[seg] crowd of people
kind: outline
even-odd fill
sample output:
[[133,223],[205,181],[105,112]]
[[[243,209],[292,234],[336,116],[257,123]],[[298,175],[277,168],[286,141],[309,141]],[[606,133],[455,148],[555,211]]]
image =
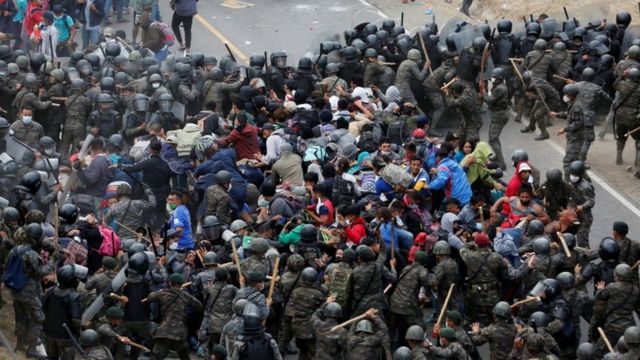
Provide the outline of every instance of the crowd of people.
[[[614,221],[610,236],[600,240],[590,237],[595,196],[586,161],[599,111],[609,109],[601,136],[613,125],[619,165],[628,135],[636,140],[636,176],[640,176],[640,70],[640,38],[627,42],[631,15],[621,11],[612,22],[581,24],[575,18],[560,24],[544,15],[528,23],[523,37],[514,35],[511,20],[498,20],[495,34],[488,25],[460,24],[458,33],[439,34],[436,23],[426,24],[413,38],[391,19],[344,31],[344,43],[323,42],[317,59],[301,58],[296,68],[288,66],[285,52],[251,56],[249,66],[239,66],[231,56],[216,57],[189,51],[194,8],[176,0],[173,30],[188,29],[185,40],[174,34],[185,55],[171,55],[169,28],[150,20],[154,2],[133,1],[135,24],[132,42],[106,27],[96,41],[103,54],[70,50],[68,61],[20,47],[19,37],[0,47],[0,175],[2,303],[13,302],[16,344],[4,343],[4,350],[42,359],[126,359],[200,356],[209,359],[281,359],[293,353],[300,359],[482,359],[477,348],[487,342],[491,359],[640,359],[640,329],[633,318],[640,307],[639,277],[640,241],[628,238],[629,224]],[[566,149],[562,168],[550,168],[543,175],[522,148],[505,158],[499,140],[514,110],[524,133],[541,130],[535,140],[545,140],[550,119],[566,118]],[[60,44],[74,40],[74,17],[61,27],[58,20],[73,10],[57,3],[42,15],[43,30],[55,23]],[[484,112],[489,124],[488,139],[479,138]],[[113,5],[119,21],[126,3],[114,0]],[[465,43],[465,26],[479,35]],[[92,12],[102,2],[86,0]],[[144,43],[135,43],[138,23]],[[581,322],[590,324],[584,335]]]

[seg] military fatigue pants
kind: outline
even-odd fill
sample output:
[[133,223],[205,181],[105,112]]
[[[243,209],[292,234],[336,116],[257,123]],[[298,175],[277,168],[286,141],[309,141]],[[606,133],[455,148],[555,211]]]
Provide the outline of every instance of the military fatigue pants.
[[[140,343],[150,348],[151,348],[153,341],[150,331],[150,321],[123,321],[121,325],[118,328],[118,333],[123,336],[131,338],[135,341]],[[130,358],[124,352],[120,352],[116,355],[116,359],[125,359]],[[130,356],[135,359],[135,355],[140,351],[138,349],[132,348]]]
[[580,130],[574,133],[568,133],[565,148],[565,155],[563,159],[563,166],[566,174],[568,174],[568,168],[570,164],[574,161],[579,160],[581,150],[584,139],[583,130]]
[[280,352],[284,354],[286,350],[288,344],[291,340],[293,338],[292,327],[291,328],[292,317],[284,315],[282,319],[280,330],[278,337],[278,344]]
[[442,115],[445,109],[445,104],[443,99],[442,94],[438,88],[438,91],[426,91],[425,96],[429,102],[430,108],[432,111],[430,114],[431,118],[431,122],[429,128],[431,130],[436,131],[439,126],[439,122]]
[[68,155],[74,153],[76,148],[80,148],[79,143],[85,139],[86,135],[84,128],[65,128],[62,134],[62,141],[60,151],[63,155]]
[[502,110],[492,111],[492,115],[490,125],[489,124],[488,142],[492,149],[495,156],[496,162],[500,165],[502,169],[506,169],[506,166],[502,152],[500,140],[500,135],[504,127],[507,123],[509,118],[509,109]]
[[592,216],[587,217],[583,217],[579,218],[580,224],[577,231],[576,237],[578,246],[586,249],[590,248],[589,241],[589,236],[590,230],[593,220]]
[[304,339],[296,338],[296,345],[299,349],[298,360],[313,360],[315,357],[315,346],[316,340],[315,338],[309,339]]
[[482,125],[482,120],[477,112],[469,118],[465,118],[461,121],[460,126],[458,133],[461,143],[463,143],[468,139],[474,139],[477,141],[479,138],[479,132]]
[[593,141],[595,141],[595,134],[594,127],[585,127],[584,135],[584,140],[581,147],[580,154],[580,160],[584,162],[586,162],[588,152]]
[[159,339],[155,339],[155,343],[153,349],[152,356],[151,358],[155,360],[160,360],[165,359],[171,350],[175,351],[178,355],[181,360],[190,360],[189,351],[189,347],[186,341],[182,340]]
[[500,295],[496,284],[487,283],[489,284],[469,284],[467,288],[464,311],[465,318],[468,319],[468,323],[479,322],[483,327],[491,323],[493,318],[492,311],[494,306],[500,299]]
[[42,338],[42,328],[45,316],[42,310],[42,306],[41,299],[35,288],[29,286],[20,291],[11,291],[13,302],[15,321],[15,333],[17,340],[17,344],[16,349],[25,351],[36,347],[38,340]]
[[70,339],[60,339],[51,337],[45,335],[45,340],[46,350],[48,358],[52,359],[69,360],[73,360],[75,355],[76,350],[73,343]]

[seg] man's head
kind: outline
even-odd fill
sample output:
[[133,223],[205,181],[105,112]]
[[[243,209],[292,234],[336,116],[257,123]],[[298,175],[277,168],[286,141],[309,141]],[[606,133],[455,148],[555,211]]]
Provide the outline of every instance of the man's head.
[[520,187],[518,191],[518,195],[520,203],[524,206],[528,206],[530,203],[533,196],[533,191],[531,185],[527,183],[523,183]]
[[419,174],[423,167],[423,161],[421,157],[417,155],[414,155],[411,159],[410,164],[410,168],[411,174],[415,176]]
[[461,206],[460,202],[456,199],[455,198],[451,198],[445,202],[446,208],[446,212],[449,212],[457,215],[460,211]]
[[379,149],[378,147],[379,152],[383,155],[387,155],[391,153],[391,142],[389,138],[381,138],[380,140]]
[[92,140],[89,146],[90,150],[91,155],[99,154],[103,153],[105,144],[102,138],[97,138]]
[[172,210],[174,210],[179,206],[182,204],[182,194],[178,191],[172,191],[169,195],[167,199],[167,202],[169,206]]
[[628,224],[622,221],[615,221],[613,225],[613,237],[616,239],[620,239],[624,238],[628,234],[629,230]]
[[23,107],[20,112],[20,116],[22,123],[26,126],[31,126],[33,119],[33,109],[29,107]]

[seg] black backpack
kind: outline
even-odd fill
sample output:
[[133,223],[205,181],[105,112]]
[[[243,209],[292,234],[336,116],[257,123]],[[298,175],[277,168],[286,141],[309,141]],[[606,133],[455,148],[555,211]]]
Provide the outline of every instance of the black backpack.
[[351,205],[355,203],[356,199],[356,192],[354,184],[351,181],[343,179],[341,176],[336,176],[333,183],[331,201],[334,206],[345,205]]
[[405,117],[399,116],[390,124],[389,124],[387,132],[387,136],[392,144],[395,144],[400,146],[409,139],[410,135],[410,130],[406,124]]
[[258,334],[260,335],[248,336],[243,338],[244,344],[241,349],[239,358],[245,360],[274,360],[273,351],[269,339],[265,334]]
[[366,131],[361,134],[361,135],[357,144],[357,147],[363,151],[365,151],[371,153],[375,152],[377,148],[377,143],[375,139],[374,134],[372,131]]

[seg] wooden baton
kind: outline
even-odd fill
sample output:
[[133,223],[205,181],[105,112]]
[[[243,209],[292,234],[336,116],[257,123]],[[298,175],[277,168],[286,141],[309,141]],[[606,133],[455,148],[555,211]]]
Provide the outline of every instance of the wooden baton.
[[598,327],[597,329],[608,350],[612,353],[616,353],[615,352],[609,340],[601,327]]
[[445,301],[440,310],[440,313],[437,320],[436,325],[440,325],[443,319],[445,314],[448,307],[448,304],[453,293],[453,290],[455,286],[455,283],[452,283],[448,291]]
[[519,301],[515,303],[510,306],[512,309],[518,306],[531,302],[538,300],[540,300],[540,297],[529,297],[527,298]]
[[566,256],[569,258],[571,257],[571,253],[566,242],[562,233],[561,232],[557,232],[557,235],[560,241]]
[[279,266],[280,261],[280,257],[277,257],[273,268],[272,276],[270,281],[270,285],[267,299],[271,300],[273,295],[274,290],[277,277]]
[[332,332],[340,328],[342,328],[350,325],[356,322],[365,318],[366,318],[367,314],[365,313],[360,315],[346,321],[331,328],[330,331]]

